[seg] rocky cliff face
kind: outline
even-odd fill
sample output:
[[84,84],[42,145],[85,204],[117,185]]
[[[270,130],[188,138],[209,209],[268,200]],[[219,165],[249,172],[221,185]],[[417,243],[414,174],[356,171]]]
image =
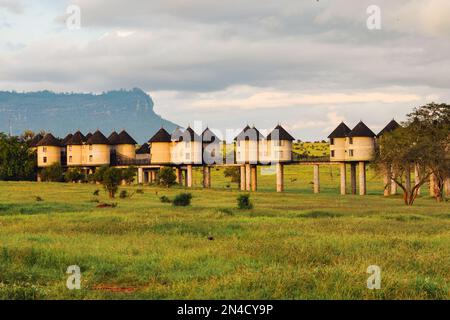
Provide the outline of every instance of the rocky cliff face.
[[0,131],[8,132],[11,124],[13,134],[17,135],[28,129],[35,131],[45,130],[61,137],[78,129],[85,133],[99,129],[106,135],[115,130],[125,129],[140,143],[146,142],[153,134],[163,126],[168,130],[176,129],[176,124],[162,118],[153,111],[154,104],[150,96],[140,89],[135,88],[131,90],[124,90],[112,91],[100,94],[56,93],[45,91],[28,93],[6,92],[0,92]]

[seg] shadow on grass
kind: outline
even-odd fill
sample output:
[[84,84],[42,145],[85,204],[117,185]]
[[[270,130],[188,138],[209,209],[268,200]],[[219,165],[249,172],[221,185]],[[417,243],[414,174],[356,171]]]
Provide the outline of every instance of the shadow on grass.
[[31,203],[12,203],[0,204],[0,216],[13,215],[35,215],[40,214],[59,213],[72,212],[86,210],[90,209],[90,206],[84,205],[77,205],[65,203],[40,203],[35,202]]

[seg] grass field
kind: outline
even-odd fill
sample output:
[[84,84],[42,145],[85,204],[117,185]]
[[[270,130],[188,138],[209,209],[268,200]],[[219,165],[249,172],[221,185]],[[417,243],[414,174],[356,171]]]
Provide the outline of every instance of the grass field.
[[[286,170],[286,194],[275,194],[275,175],[259,176],[259,192],[250,195],[255,208],[247,211],[236,209],[237,186],[224,178],[221,170],[213,172],[213,191],[194,188],[192,205],[183,209],[159,202],[160,195],[171,197],[185,190],[180,188],[167,189],[145,186],[143,194],[136,194],[130,199],[117,199],[117,208],[97,209],[93,192],[101,186],[84,184],[8,183],[0,181],[0,299],[7,299],[313,299],[450,299],[450,203],[437,203],[425,193],[413,207],[405,207],[399,196],[383,198],[381,180],[370,173],[368,182],[369,196],[338,196],[339,180],[337,168],[323,167],[321,171],[322,195],[312,195],[312,167],[288,166]],[[66,289],[66,268],[71,265],[80,265],[82,273],[82,290]],[[366,268],[376,264],[382,268],[381,290],[368,290]],[[98,197],[100,201],[110,202],[103,190]],[[194,182],[200,186],[200,173],[196,170]],[[131,192],[139,187],[126,187]],[[39,195],[44,201],[35,201]]]

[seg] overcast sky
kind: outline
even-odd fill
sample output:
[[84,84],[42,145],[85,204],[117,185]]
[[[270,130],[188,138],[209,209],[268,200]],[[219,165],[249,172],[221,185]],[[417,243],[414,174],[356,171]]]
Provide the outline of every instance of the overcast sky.
[[[298,139],[323,139],[343,119],[351,127],[362,119],[376,132],[394,117],[400,121],[414,107],[431,101],[450,102],[450,1],[446,0],[319,0],[144,0],[73,0],[0,0],[0,90],[32,91],[39,90],[98,92],[114,89],[140,87],[151,95],[155,103],[155,112],[183,126],[200,119],[214,129],[238,128],[248,124],[268,129],[281,122]],[[69,30],[66,25],[66,9],[71,3],[81,7],[81,30]],[[366,23],[368,6],[375,4],[381,8],[381,30],[368,30]]]

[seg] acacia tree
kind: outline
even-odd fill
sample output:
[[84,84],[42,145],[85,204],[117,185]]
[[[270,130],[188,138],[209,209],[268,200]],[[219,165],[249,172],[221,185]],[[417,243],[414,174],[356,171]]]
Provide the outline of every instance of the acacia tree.
[[[428,181],[431,175],[435,176],[437,181],[435,194],[437,201],[443,201],[445,180],[450,177],[450,160],[449,155],[450,147],[450,106],[445,104],[431,104],[414,109],[403,126],[390,133],[383,135],[380,139],[375,163],[378,171],[388,175],[389,179],[395,182],[403,191],[405,204],[412,205],[417,197],[420,187]],[[411,171],[414,166],[417,171],[418,179],[411,183]]]
[[34,155],[29,149],[27,144],[22,141],[17,137],[9,137],[0,132],[0,180],[34,180],[35,178],[36,159]]

